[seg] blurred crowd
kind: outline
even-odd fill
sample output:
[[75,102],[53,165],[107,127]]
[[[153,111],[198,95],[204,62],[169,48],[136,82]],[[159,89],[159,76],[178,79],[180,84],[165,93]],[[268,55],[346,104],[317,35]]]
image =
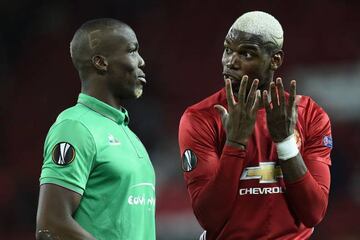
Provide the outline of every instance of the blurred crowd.
[[130,126],[138,135],[148,150],[157,174],[157,223],[158,239],[188,240],[197,238],[202,230],[193,215],[182,175],[177,139],[178,122],[186,107],[213,93],[223,86],[221,63],[224,37],[231,23],[241,14],[250,10],[263,10],[276,16],[283,26],[285,34],[285,62],[279,74],[288,83],[292,78],[297,80],[300,94],[309,95],[327,111],[332,121],[334,145],[332,156],[332,183],[328,211],[324,220],[315,230],[313,239],[338,239],[345,240],[360,239],[359,217],[360,213],[360,97],[360,32],[355,28],[360,21],[360,2],[347,0],[289,1],[231,0],[227,1],[123,0],[94,1],[76,0],[51,1],[33,0],[1,1],[0,6],[2,25],[0,39],[1,52],[0,57],[0,131],[2,135],[0,147],[0,239],[34,239],[36,213],[43,145],[46,133],[58,114],[67,107],[75,104],[80,88],[80,82],[69,55],[69,43],[75,30],[86,20],[102,17],[111,17],[124,21],[134,28],[140,44],[140,51],[146,62],[145,70],[148,82],[143,97],[138,101],[129,101],[124,104],[130,114]]

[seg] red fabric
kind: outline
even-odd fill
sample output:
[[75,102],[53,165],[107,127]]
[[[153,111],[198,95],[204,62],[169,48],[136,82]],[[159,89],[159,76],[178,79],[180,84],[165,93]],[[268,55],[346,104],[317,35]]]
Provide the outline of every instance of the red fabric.
[[219,115],[213,107],[216,103],[227,107],[225,92],[223,89],[199,103],[187,108],[181,119],[179,129],[179,141],[181,156],[186,149],[191,149],[197,157],[197,165],[189,172],[184,172],[184,176],[191,199],[194,212],[200,224],[207,231],[206,240],[219,239],[307,239],[313,231],[312,227],[319,223],[323,217],[327,206],[330,181],[330,173],[329,169],[331,148],[328,141],[324,145],[324,137],[331,137],[330,122],[325,112],[308,97],[304,96],[300,98],[298,110],[298,122],[296,128],[297,143],[301,154],[309,171],[300,179],[292,183],[285,183],[281,175],[275,146],[270,137],[266,122],[266,114],[264,109],[260,109],[258,113],[254,131],[249,140],[246,152],[229,146],[224,146],[226,138]]
[[325,214],[327,207],[329,190],[330,182],[330,173],[328,165],[321,162],[315,161],[308,161],[307,164],[308,171],[302,178],[297,181],[293,183],[287,183],[286,186],[287,187],[286,192],[287,197],[292,204],[293,209],[297,216],[301,219],[305,226],[312,227],[316,225],[321,221]]

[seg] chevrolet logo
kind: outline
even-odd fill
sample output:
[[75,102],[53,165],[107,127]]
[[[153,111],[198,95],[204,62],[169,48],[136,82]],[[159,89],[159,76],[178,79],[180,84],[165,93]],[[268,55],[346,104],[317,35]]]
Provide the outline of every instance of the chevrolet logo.
[[277,182],[277,178],[281,178],[283,177],[282,172],[280,166],[276,166],[274,162],[260,162],[258,167],[247,167],[243,172],[241,176],[240,180],[259,179],[260,179],[259,183],[273,183]]

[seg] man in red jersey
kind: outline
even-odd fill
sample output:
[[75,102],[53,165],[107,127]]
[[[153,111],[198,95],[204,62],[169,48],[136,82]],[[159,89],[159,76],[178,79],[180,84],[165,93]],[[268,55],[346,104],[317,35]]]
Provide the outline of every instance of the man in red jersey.
[[283,31],[279,22],[272,16],[263,12],[256,11],[246,13],[238,18],[231,27],[224,40],[224,51],[222,59],[225,88],[196,104],[187,108],[181,119],[179,129],[179,142],[185,181],[190,195],[194,212],[200,224],[205,230],[200,239],[212,240],[267,239],[309,239],[314,227],[323,219],[327,208],[330,183],[330,155],[332,144],[330,122],[326,113],[310,97],[296,95],[296,81],[291,81],[289,93],[285,92],[281,77],[273,81],[274,72],[281,66],[283,59]]

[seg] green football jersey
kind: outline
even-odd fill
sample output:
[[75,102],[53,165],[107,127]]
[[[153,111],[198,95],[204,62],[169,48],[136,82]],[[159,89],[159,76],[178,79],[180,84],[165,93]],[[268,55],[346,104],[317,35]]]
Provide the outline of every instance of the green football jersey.
[[77,104],[61,113],[49,131],[45,141],[44,152],[44,160],[39,184],[56,184],[81,194],[82,198],[78,208],[74,215],[75,220],[98,240],[149,240],[156,239],[155,234],[155,173],[147,152],[140,140],[128,127],[129,119],[127,111],[123,108],[118,110],[90,96],[80,93]]

